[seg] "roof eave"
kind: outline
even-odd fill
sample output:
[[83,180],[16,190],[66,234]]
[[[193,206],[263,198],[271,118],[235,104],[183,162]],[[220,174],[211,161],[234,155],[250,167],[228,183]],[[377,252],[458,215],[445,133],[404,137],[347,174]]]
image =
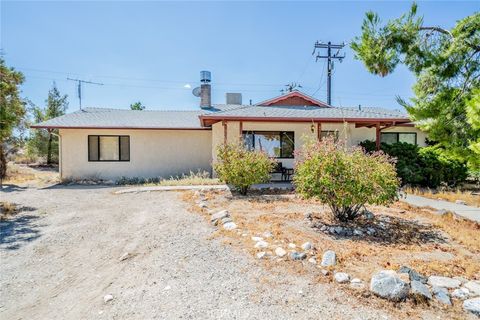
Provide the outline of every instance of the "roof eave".
[[228,116],[215,116],[201,115],[199,118],[203,127],[210,126],[214,123],[222,121],[232,120],[241,121],[264,122],[334,122],[338,123],[339,122],[343,123],[344,122],[367,123],[378,122],[382,123],[387,122],[394,122],[398,124],[409,123],[412,121],[407,118],[343,118],[299,117],[262,117]]
[[126,130],[211,130],[211,127],[131,127],[109,126],[71,126],[49,125],[31,125],[30,128],[41,129],[99,129],[103,130],[105,129]]

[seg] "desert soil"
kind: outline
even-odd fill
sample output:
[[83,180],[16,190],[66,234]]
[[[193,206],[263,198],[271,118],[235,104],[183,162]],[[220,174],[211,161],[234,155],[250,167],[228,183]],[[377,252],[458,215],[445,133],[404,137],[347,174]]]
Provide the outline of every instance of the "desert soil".
[[[211,236],[215,230],[203,217],[188,211],[188,204],[182,201],[182,194],[177,192],[152,192],[132,194],[113,194],[120,188],[72,185],[40,189],[32,188],[10,188],[0,194],[1,200],[16,203],[21,210],[17,215],[1,223],[0,250],[0,319],[261,319],[395,319],[388,311],[358,302],[358,298],[338,289],[334,284],[320,283],[310,276],[276,272],[264,268],[248,253],[227,244],[220,238]],[[105,304],[103,297],[109,293],[115,298]],[[421,318],[434,319],[434,315],[427,312]]]

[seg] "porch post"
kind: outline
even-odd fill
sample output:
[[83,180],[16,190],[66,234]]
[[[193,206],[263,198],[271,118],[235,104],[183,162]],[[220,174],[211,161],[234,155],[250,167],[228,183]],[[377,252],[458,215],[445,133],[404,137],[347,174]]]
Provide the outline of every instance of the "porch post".
[[241,120],[239,123],[239,135],[240,139],[242,139],[243,131],[243,123]]
[[222,123],[224,134],[224,144],[228,143],[227,142],[227,123],[224,119],[222,122]]
[[376,123],[376,149],[377,151],[380,150],[380,123],[378,123],[380,122]]
[[317,140],[320,141],[321,139],[321,124],[319,121],[317,124]]

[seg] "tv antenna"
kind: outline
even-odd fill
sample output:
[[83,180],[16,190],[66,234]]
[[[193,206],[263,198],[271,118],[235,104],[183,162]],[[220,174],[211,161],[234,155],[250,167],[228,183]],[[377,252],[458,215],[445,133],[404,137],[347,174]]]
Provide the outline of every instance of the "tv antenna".
[[79,107],[81,111],[82,109],[82,83],[98,85],[105,85],[102,83],[100,83],[78,79],[67,78],[67,80],[74,81],[78,82],[77,83],[78,93],[79,103]]
[[[334,63],[333,59],[337,59],[341,62],[345,57],[345,53],[342,55],[340,55],[340,50],[344,48],[345,43],[339,44],[333,44],[329,41],[328,43],[323,43],[317,41],[314,46],[314,50],[312,55],[319,49],[327,49],[327,55],[320,55],[320,53],[317,53],[316,60],[321,59],[327,59],[328,64],[327,69],[327,103],[331,106],[331,81],[332,71],[334,67]],[[332,49],[337,49],[337,52],[332,55]]]
[[297,82],[293,82],[286,85],[285,84],[285,88],[280,90],[280,91],[282,94],[290,92],[297,91],[303,87],[298,83]]

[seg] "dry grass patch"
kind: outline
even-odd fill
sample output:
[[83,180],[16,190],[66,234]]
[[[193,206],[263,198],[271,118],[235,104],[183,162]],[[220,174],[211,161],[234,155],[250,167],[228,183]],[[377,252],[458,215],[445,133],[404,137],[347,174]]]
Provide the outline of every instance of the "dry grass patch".
[[6,202],[2,202],[4,201],[0,202],[0,220],[5,220],[10,217],[17,213],[17,207],[15,204],[5,201]]
[[[210,218],[209,210],[215,212],[226,208],[239,228],[234,231],[226,231],[220,228],[212,236],[227,239],[227,243],[241,250],[249,252],[252,256],[261,251],[266,251],[271,258],[258,261],[271,272],[288,272],[299,275],[310,275],[318,282],[332,282],[332,276],[323,277],[319,266],[323,253],[327,250],[334,250],[337,255],[337,264],[335,270],[349,273],[353,277],[362,279],[367,286],[363,289],[353,289],[346,285],[340,286],[360,298],[371,295],[367,288],[372,273],[381,269],[397,269],[403,265],[407,265],[426,275],[462,276],[471,279],[480,279],[480,228],[479,224],[452,216],[437,216],[432,211],[415,208],[399,202],[390,207],[376,206],[368,208],[376,215],[373,220],[359,219],[356,223],[340,224],[332,219],[328,209],[319,202],[302,200],[293,195],[262,195],[243,197],[233,195],[217,190],[204,193],[209,208],[202,209],[195,203],[198,199],[193,192],[184,192],[183,199],[191,204],[191,210]],[[442,307],[432,300],[431,306],[423,305],[417,307],[414,301],[410,300],[406,303],[396,304],[379,299],[363,300],[365,302],[379,304],[382,308],[401,309],[412,315],[418,315],[420,310],[428,309],[437,310]],[[288,248],[289,243],[295,243],[298,251],[303,251],[299,247],[308,240],[314,244],[314,250],[307,251],[307,259],[301,262],[289,260],[288,255],[282,258],[275,257],[275,247],[281,247],[289,252],[294,250]],[[330,227],[340,226],[347,228],[375,228],[375,235],[349,236],[333,235],[318,228],[319,224]],[[457,302],[454,307],[444,310],[443,314],[452,319],[462,318],[461,304]],[[262,237],[270,244],[267,249],[254,249],[255,242],[251,240],[252,235]],[[316,257],[317,265],[307,262],[312,256]],[[273,234],[269,239],[263,235],[267,232]],[[406,313],[399,313],[398,319],[404,317]],[[306,216],[311,216],[310,222]]]
[[28,184],[35,185],[43,185],[55,183],[59,183],[59,176],[57,171],[58,169],[54,167],[49,167],[37,165],[16,164],[10,161],[7,165],[7,169],[6,178],[2,182],[3,184],[22,185]]
[[432,199],[439,200],[443,200],[453,202],[460,200],[465,201],[469,205],[480,207],[480,193],[478,192],[469,191],[457,189],[456,191],[447,191],[427,189],[413,188],[406,188],[404,191],[409,194],[412,194],[426,197]]

